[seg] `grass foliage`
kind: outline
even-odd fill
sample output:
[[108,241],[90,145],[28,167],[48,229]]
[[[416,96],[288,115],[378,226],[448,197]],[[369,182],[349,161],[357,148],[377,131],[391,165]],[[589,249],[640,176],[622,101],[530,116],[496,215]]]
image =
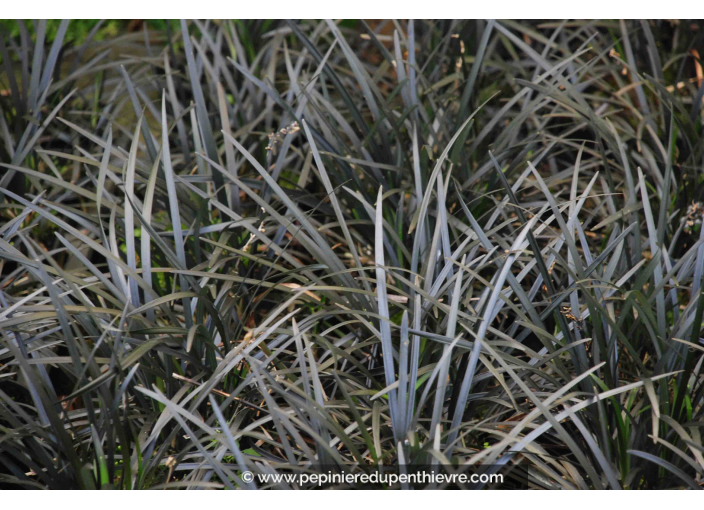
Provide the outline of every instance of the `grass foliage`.
[[433,464],[505,474],[504,487],[560,489],[702,488],[704,404],[703,350],[704,202],[701,27],[692,21],[303,21],[183,21],[95,40],[100,23],[84,39],[64,40],[70,23],[62,22],[49,37],[45,21],[5,28],[0,43],[0,483],[24,488],[268,488],[243,481],[240,473],[314,472],[338,465],[353,471]]

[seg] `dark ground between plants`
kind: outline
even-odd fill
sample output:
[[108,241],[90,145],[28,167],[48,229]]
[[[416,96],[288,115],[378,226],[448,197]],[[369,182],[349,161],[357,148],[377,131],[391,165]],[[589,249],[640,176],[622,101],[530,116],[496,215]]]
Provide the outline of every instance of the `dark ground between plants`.
[[131,24],[5,21],[0,53],[0,484],[16,488],[255,488],[241,473],[319,472],[332,464],[358,473],[384,466],[452,465],[454,471],[503,472],[504,484],[485,488],[602,489],[703,488],[703,401],[704,155],[702,124],[704,29],[699,21],[406,21],[206,21]]

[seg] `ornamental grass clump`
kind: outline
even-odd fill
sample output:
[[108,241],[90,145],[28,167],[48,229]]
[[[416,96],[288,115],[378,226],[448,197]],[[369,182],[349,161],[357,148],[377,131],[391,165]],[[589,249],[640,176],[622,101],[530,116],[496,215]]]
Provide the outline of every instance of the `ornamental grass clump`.
[[702,488],[704,469],[703,281],[704,273],[702,100],[704,89],[699,52],[704,32],[697,21],[331,21],[194,21],[123,27],[119,34],[103,37],[104,23],[77,37],[70,22],[5,23],[0,54],[0,484],[16,488],[281,488],[296,482],[247,480],[242,474],[371,472],[385,466],[405,472],[440,464],[455,472],[502,473],[503,484],[475,483],[475,488],[612,489]]

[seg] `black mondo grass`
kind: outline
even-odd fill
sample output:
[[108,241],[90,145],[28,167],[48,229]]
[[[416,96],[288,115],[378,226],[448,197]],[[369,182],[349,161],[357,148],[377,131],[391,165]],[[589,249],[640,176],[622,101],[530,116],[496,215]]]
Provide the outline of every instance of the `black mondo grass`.
[[0,485],[14,488],[227,489],[309,488],[280,477],[269,483],[242,474],[371,472],[385,466],[408,472],[421,466],[444,465],[454,472],[502,473],[502,484],[477,482],[472,488],[609,489],[701,489],[704,485],[704,333],[704,218],[702,29],[698,21],[326,20],[184,20],[125,27],[119,35],[103,37],[103,22],[76,36],[73,22],[3,22],[0,55]]

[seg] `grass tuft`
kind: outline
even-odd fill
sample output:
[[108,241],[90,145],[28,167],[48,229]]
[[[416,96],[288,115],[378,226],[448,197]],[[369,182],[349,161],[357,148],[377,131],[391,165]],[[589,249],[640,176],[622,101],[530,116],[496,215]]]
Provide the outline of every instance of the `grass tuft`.
[[450,463],[453,470],[504,474],[503,488],[580,489],[701,489],[703,480],[704,362],[704,264],[703,81],[698,51],[704,32],[696,21],[344,21],[187,20],[104,31],[115,24],[4,22],[0,30],[0,484],[24,489],[282,488],[243,478],[242,473],[322,472],[332,467],[358,472]]

